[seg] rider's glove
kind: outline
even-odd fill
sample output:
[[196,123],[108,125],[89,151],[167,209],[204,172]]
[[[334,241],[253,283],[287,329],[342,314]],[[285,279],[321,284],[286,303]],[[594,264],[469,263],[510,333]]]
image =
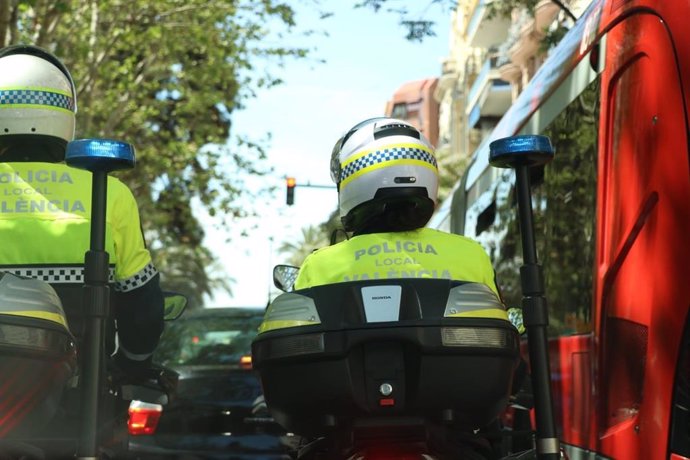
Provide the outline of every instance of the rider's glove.
[[526,330],[523,321],[523,313],[521,308],[517,308],[513,307],[508,309],[507,312],[509,320],[516,328],[520,334],[524,334]]

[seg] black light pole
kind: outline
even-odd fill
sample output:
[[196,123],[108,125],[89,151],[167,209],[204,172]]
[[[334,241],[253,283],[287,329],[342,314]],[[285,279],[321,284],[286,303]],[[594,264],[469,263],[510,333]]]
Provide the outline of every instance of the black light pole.
[[107,173],[94,170],[92,184],[92,203],[90,249],[85,255],[83,298],[84,299],[85,333],[83,351],[83,372],[81,433],[82,439],[80,443],[78,457],[83,458],[96,458],[97,448],[98,405],[101,380],[101,358],[104,351],[104,323],[109,314],[109,294],[108,277],[109,255],[104,249],[105,215],[107,196]]
[[523,264],[520,269],[522,292],[522,306],[524,314],[524,323],[527,331],[531,376],[535,402],[536,434],[536,450],[538,460],[556,460],[560,458],[560,446],[557,436],[550,382],[550,371],[547,334],[548,314],[542,268],[538,263],[535,242],[529,171],[531,167],[547,163],[554,157],[554,150],[547,136],[526,135],[503,138],[490,143],[490,164],[495,167],[515,169],[518,209],[523,252]]
[[84,304],[85,332],[82,344],[79,351],[83,356],[80,383],[82,400],[79,439],[77,455],[78,459],[96,459],[98,455],[98,411],[99,407],[104,349],[105,327],[105,320],[109,315],[109,255],[105,250],[105,236],[107,201],[107,176],[110,171],[132,168],[134,164],[134,149],[131,145],[114,140],[84,139],[70,142],[67,149],[66,160],[68,165],[87,170],[92,172],[92,188],[90,248],[85,254],[83,300]]

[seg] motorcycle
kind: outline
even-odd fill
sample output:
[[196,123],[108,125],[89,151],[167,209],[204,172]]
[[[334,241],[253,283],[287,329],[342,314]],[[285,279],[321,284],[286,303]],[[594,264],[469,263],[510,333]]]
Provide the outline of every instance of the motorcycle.
[[[137,434],[151,429],[162,407],[173,394],[177,378],[175,372],[159,367],[152,367],[148,374],[135,382],[129,381],[111,367],[106,370],[106,323],[110,318],[108,276],[108,254],[104,249],[107,182],[107,172],[132,167],[134,163],[134,150],[131,145],[114,140],[84,139],[68,143],[66,158],[67,164],[93,172],[90,249],[85,255],[84,278],[84,303],[85,333],[79,345],[71,332],[59,296],[48,283],[35,279],[19,277],[9,273],[0,273],[0,374],[4,375],[0,388],[0,459],[93,458],[117,458],[125,451],[128,433]],[[165,293],[165,320],[178,318],[186,306],[186,297],[175,293]]]
[[346,282],[293,291],[296,267],[278,266],[274,269],[274,285],[284,291],[269,304],[260,331],[252,345],[253,363],[260,376],[266,403],[276,421],[305,440],[294,456],[300,460],[386,460],[390,459],[553,460],[563,457],[555,432],[549,380],[549,367],[545,332],[547,317],[541,269],[537,263],[532,224],[529,167],[547,162],[554,155],[549,140],[541,136],[518,136],[492,142],[490,162],[498,167],[515,167],[525,266],[521,269],[525,323],[529,339],[531,382],[537,426],[533,444],[518,452],[508,440],[514,434],[501,429],[499,417],[517,392],[513,379],[520,363],[518,330],[511,322],[493,317],[468,317],[456,313],[477,309],[505,308],[498,298],[483,284],[435,279],[393,279]]

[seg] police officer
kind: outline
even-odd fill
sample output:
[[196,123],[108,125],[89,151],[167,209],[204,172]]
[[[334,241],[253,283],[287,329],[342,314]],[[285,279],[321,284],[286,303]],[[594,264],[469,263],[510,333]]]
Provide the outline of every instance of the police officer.
[[[424,227],[432,215],[437,201],[438,169],[432,146],[417,129],[405,121],[380,117],[366,120],[354,126],[335,143],[331,159],[331,176],[338,188],[340,217],[345,230],[353,233],[353,237],[346,241],[317,250],[305,259],[295,283],[295,290],[319,285],[358,280],[396,278],[441,278],[481,283],[487,286],[498,296],[493,267],[487,254],[478,243],[465,237]],[[506,318],[504,310],[496,310],[495,316]]]
[[[23,276],[38,278],[51,284],[59,295],[66,311],[71,331],[78,339],[83,336],[81,311],[84,276],[83,260],[90,243],[91,173],[69,167],[63,163],[67,142],[73,139],[75,130],[76,90],[69,72],[55,56],[43,49],[29,45],[15,45],[0,50],[0,236],[0,270]],[[137,375],[147,368],[163,328],[163,296],[159,284],[159,276],[144,242],[137,205],[131,191],[119,180],[108,177],[106,248],[110,256],[111,300],[117,325],[118,347],[116,361],[126,373]]]
[[[406,121],[381,117],[366,120],[356,125],[342,136],[334,146],[331,159],[331,175],[338,188],[340,218],[345,229],[353,235],[349,240],[315,251],[307,257],[300,268],[294,287],[298,290],[320,285],[361,280],[404,278],[437,278],[476,283],[479,289],[488,288],[496,297],[496,302],[483,303],[451,316],[461,316],[508,319],[508,315],[502,302],[495,280],[495,273],[488,255],[477,242],[465,237],[425,227],[434,212],[437,201],[438,169],[433,148],[420,131]],[[479,436],[471,444],[479,451],[494,455],[500,451],[501,446]],[[431,440],[446,451],[453,452],[461,446],[448,444],[440,434]],[[498,420],[484,428],[481,433],[497,431]]]

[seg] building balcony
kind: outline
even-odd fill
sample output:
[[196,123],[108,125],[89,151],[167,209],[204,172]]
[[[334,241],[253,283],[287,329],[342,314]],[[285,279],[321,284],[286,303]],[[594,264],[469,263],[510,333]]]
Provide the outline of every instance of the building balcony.
[[560,10],[559,6],[551,0],[542,0],[537,3],[534,10],[535,28],[537,31],[544,32],[556,18]]
[[560,10],[558,6],[550,0],[541,0],[536,4],[533,16],[529,16],[524,12],[512,27],[507,42],[510,42],[508,53],[511,61],[516,64],[524,67],[530,59],[537,55],[542,45],[542,41],[549,27],[556,19]]
[[520,37],[511,47],[508,51],[511,61],[519,66],[527,66],[530,59],[537,55],[541,46],[541,42],[544,36],[543,32],[536,30],[534,19],[529,19],[522,28]]
[[499,74],[500,78],[508,82],[517,84],[521,82],[522,72],[519,66],[510,61],[501,65],[498,69]]
[[457,61],[453,58],[447,57],[449,58],[445,58],[442,62],[442,75],[449,74],[453,74],[457,73],[457,70],[458,66]]
[[497,66],[497,58],[493,56],[486,60],[481,70],[473,84],[468,94],[468,102],[466,111],[469,127],[475,127],[483,117],[500,118],[510,106],[512,99],[511,88],[510,84],[502,79]]
[[472,47],[487,48],[500,44],[506,39],[508,29],[511,23],[510,19],[497,15],[489,19],[489,10],[488,5],[494,0],[478,0],[476,6],[469,19],[465,33],[468,45]]
[[457,72],[457,63],[454,59],[446,58],[442,64],[442,74],[434,91],[434,97],[439,103],[444,98],[445,94],[453,89],[457,83],[460,75]]

